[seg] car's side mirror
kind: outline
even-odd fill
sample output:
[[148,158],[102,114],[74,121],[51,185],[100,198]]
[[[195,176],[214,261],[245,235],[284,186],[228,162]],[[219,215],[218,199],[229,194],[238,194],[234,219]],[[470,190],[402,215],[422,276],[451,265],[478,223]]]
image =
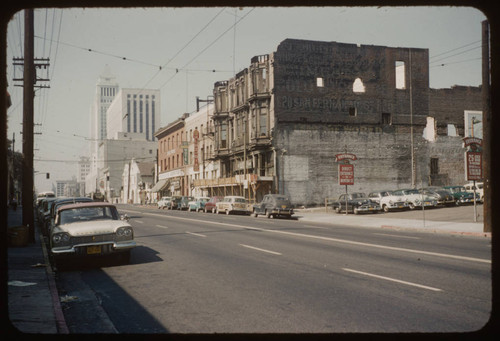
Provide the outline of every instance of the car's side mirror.
[[120,219],[128,222],[130,219],[130,217],[126,214],[122,215],[121,215]]

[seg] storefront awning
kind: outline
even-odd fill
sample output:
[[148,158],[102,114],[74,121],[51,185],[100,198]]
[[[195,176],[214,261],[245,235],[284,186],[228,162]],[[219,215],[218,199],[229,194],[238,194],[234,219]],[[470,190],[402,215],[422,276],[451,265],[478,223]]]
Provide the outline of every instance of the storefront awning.
[[153,187],[151,190],[153,192],[158,192],[162,190],[169,185],[168,179],[162,179],[164,180],[159,180]]

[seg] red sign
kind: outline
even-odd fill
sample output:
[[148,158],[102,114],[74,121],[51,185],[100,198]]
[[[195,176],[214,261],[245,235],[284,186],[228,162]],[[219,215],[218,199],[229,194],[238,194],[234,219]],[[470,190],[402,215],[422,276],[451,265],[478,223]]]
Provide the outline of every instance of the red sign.
[[199,167],[198,152],[198,144],[199,134],[198,130],[194,130],[193,134],[194,142],[194,161],[193,170],[195,171],[199,171]]
[[482,180],[483,176],[482,175],[482,153],[480,152],[468,152],[466,153],[467,161],[467,180],[470,181],[478,180]]
[[338,173],[339,185],[354,185],[354,165],[350,164],[339,164],[339,169]]
[[339,154],[335,155],[336,161],[337,162],[344,160],[349,160],[356,161],[357,159],[356,155],[351,153],[341,153],[343,154]]

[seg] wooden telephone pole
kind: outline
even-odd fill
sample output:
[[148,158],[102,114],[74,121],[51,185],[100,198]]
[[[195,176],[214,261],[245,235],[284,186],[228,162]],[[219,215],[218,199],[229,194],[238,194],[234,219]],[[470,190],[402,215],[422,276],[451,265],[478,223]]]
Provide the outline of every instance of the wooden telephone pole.
[[34,13],[33,9],[25,9],[25,35],[24,48],[25,54],[24,58],[23,93],[23,162],[22,185],[22,207],[23,205],[22,221],[23,225],[29,227],[29,236],[30,242],[35,242],[34,217],[34,200],[33,196],[34,182],[33,158],[34,134],[34,85],[36,78],[36,74],[34,64]]

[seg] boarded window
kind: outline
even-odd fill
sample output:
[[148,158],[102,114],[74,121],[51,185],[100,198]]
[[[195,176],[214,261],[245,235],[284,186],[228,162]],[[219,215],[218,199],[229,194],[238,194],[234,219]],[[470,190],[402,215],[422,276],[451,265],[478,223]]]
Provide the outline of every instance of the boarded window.
[[316,79],[317,87],[324,87],[324,83],[323,78],[319,77]]

